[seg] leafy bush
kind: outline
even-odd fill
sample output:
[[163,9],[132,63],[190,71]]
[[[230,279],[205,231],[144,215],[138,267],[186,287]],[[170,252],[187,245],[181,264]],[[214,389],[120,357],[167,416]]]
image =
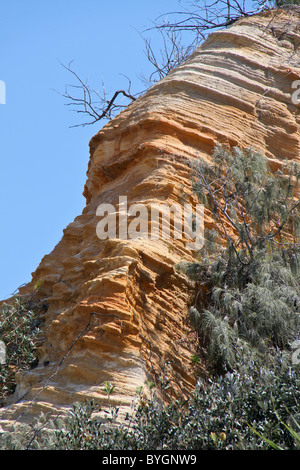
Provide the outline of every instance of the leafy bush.
[[[200,199],[210,209],[215,219],[215,230],[208,230],[205,244],[196,263],[181,264],[178,268],[184,270],[190,278],[197,281],[198,290],[194,305],[190,310],[191,321],[198,332],[200,352],[191,359],[197,364],[201,355],[211,367],[210,380],[199,381],[193,395],[187,402],[176,401],[166,405],[159,400],[149,381],[150,399],[144,397],[142,389],[138,389],[139,403],[120,425],[118,408],[111,407],[102,411],[95,402],[74,405],[67,417],[49,420],[43,416],[34,425],[21,432],[2,434],[0,448],[21,449],[110,450],[198,450],[221,449],[230,450],[277,449],[298,449],[300,412],[299,364],[291,364],[291,344],[299,335],[300,291],[300,259],[299,236],[300,228],[299,199],[294,195],[299,186],[300,172],[297,166],[286,165],[274,174],[270,172],[265,158],[257,152],[235,149],[231,151],[217,145],[211,166],[199,161],[194,188]],[[11,343],[7,343],[11,360],[20,367],[28,365],[34,351],[32,318],[27,311],[18,306],[14,312],[6,312],[2,321]],[[109,399],[115,387],[106,381],[104,390]],[[24,318],[15,325],[16,318]]]
[[103,411],[99,420],[100,407],[94,402],[75,404],[66,418],[60,418],[47,422],[44,416],[31,428],[26,429],[22,434],[4,433],[0,447],[12,449],[106,450],[213,450],[217,449],[232,450],[262,450],[271,448],[269,441],[273,441],[279,447],[285,449],[299,449],[299,444],[296,433],[291,433],[289,428],[293,428],[293,422],[299,419],[300,390],[299,385],[300,373],[299,369],[291,369],[288,358],[278,353],[275,359],[272,371],[269,367],[259,368],[254,364],[250,364],[247,369],[233,372],[205,382],[199,381],[194,393],[187,402],[175,401],[165,406],[158,400],[154,391],[148,400],[141,393],[139,404],[121,425],[119,419],[118,408],[111,407]]
[[275,0],[275,4],[277,8],[286,7],[284,6],[288,7],[290,5],[300,5],[300,0]]
[[274,174],[268,168],[267,160],[260,154],[251,150],[246,151],[236,148],[232,151],[218,145],[215,150],[211,166],[200,161],[194,172],[194,189],[200,200],[210,209],[215,221],[215,229],[206,231],[206,245],[199,254],[197,263],[182,263],[177,267],[198,282],[199,294],[205,288],[207,292],[205,296],[197,295],[195,304],[190,310],[192,323],[198,332],[200,344],[207,360],[214,370],[220,373],[232,370],[254,359],[264,363],[277,348],[288,349],[292,341],[299,337],[300,315],[300,253],[299,238],[300,216],[299,208],[300,202],[295,196],[295,188],[299,188],[300,171],[297,165],[285,165]]
[[207,383],[199,381],[194,394],[188,402],[175,401],[168,405],[162,405],[154,396],[149,400],[142,399],[134,414],[127,417],[127,421],[122,425],[112,427],[95,422],[91,418],[92,408],[86,405],[84,409],[88,416],[82,415],[82,407],[75,408],[66,429],[60,434],[59,447],[75,449],[77,444],[81,443],[79,448],[106,449],[140,449],[144,450],[163,449],[173,450],[244,449],[266,449],[270,447],[264,440],[257,437],[248,424],[258,431],[265,434],[283,447],[293,449],[298,445],[283,424],[299,413],[300,390],[299,385],[299,371],[292,370],[284,358],[278,353],[273,371],[266,368],[258,369],[254,364],[245,371],[234,372]]
[[30,309],[22,299],[17,297],[13,305],[3,305],[0,310],[0,339],[5,345],[6,355],[4,364],[0,364],[0,402],[2,407],[5,398],[13,392],[16,386],[15,377],[16,372],[22,370],[27,370],[33,367],[37,362],[36,345],[36,341],[40,332],[39,328],[40,322],[37,313]]

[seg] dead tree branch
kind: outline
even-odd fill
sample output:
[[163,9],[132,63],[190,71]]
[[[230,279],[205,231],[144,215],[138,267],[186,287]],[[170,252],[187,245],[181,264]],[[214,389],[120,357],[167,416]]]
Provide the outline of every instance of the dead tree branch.
[[[84,114],[90,118],[89,121],[70,126],[71,127],[84,127],[88,125],[91,125],[103,119],[110,120],[123,109],[124,109],[132,102],[136,100],[140,93],[133,95],[131,92],[131,81],[126,77],[128,81],[128,90],[120,89],[114,92],[112,96],[108,98],[103,82],[102,85],[102,94],[99,92],[91,88],[87,81],[83,81],[75,71],[71,67],[72,61],[66,66],[60,62],[61,65],[77,79],[77,85],[65,85],[65,93],[60,93],[67,101],[66,106],[74,106],[72,110],[79,114]],[[80,91],[79,96],[71,93],[70,89]],[[122,101],[122,97],[125,98],[126,102]]]
[[160,37],[161,48],[157,51],[153,49],[151,38],[146,38],[142,37],[145,45],[145,53],[147,60],[153,67],[153,71],[148,78],[141,77],[141,80],[146,84],[147,88],[151,86],[158,81],[162,79],[169,74],[171,70],[177,67],[185,61],[192,53],[198,45],[197,38],[196,38],[186,45],[183,44],[180,32],[158,28],[153,28],[159,33]]
[[[287,0],[252,0],[250,9],[246,0],[194,0],[191,4],[191,9],[184,8],[180,11],[175,11],[167,14],[169,19],[165,19],[165,15],[160,16],[147,31],[159,32],[161,47],[158,52],[154,50],[151,39],[142,37],[144,41],[146,56],[154,70],[147,77],[140,75],[140,80],[146,85],[146,89],[169,74],[171,70],[183,63],[207,36],[211,32],[218,29],[226,28],[242,17],[250,16],[269,8],[274,8],[278,2]],[[88,121],[70,126],[75,127],[91,125],[102,120],[110,120],[147,90],[140,91],[134,95],[131,91],[131,80],[127,77],[128,83],[127,89],[119,89],[108,95],[102,82],[102,93],[90,87],[88,81],[83,81],[71,67],[72,61],[68,66],[61,64],[76,80],[76,85],[66,85],[64,93],[59,93],[68,101],[64,104],[75,112],[88,118]],[[182,33],[187,34],[188,38],[187,46],[182,43]]]
[[165,19],[165,14],[157,18],[156,28],[171,31],[176,33],[184,31],[193,32],[198,41],[205,40],[208,34],[212,31],[216,29],[226,28],[242,17],[251,16],[266,9],[274,7],[274,2],[271,0],[254,0],[252,4],[254,8],[249,9],[249,4],[244,0],[194,0],[191,5],[191,9],[184,9],[184,11],[174,11],[168,14],[170,18],[174,17],[174,21]]

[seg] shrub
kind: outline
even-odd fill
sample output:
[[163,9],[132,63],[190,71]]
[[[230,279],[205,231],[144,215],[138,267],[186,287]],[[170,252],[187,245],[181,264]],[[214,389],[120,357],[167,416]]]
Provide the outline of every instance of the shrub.
[[36,312],[28,308],[26,304],[21,298],[17,297],[12,305],[4,304],[0,310],[0,339],[4,342],[6,351],[5,363],[0,365],[0,400],[3,407],[4,399],[14,391],[16,386],[15,375],[17,371],[27,370],[33,367],[37,364],[36,342],[39,332],[40,321]]
[[67,417],[47,421],[43,416],[33,427],[25,429],[23,433],[5,433],[0,444],[1,448],[21,449],[98,450],[213,450],[219,449],[228,450],[263,450],[271,448],[270,441],[274,442],[278,447],[286,449],[299,449],[299,443],[294,434],[290,432],[293,422],[299,418],[300,389],[299,385],[300,373],[299,369],[291,369],[288,357],[279,353],[274,358],[273,368],[259,367],[252,363],[248,367],[205,382],[199,381],[194,393],[187,402],[176,401],[164,406],[157,398],[154,391],[148,400],[140,393],[140,401],[123,423],[119,421],[118,408],[111,407],[107,410],[103,410],[99,419],[100,408],[94,401],[74,405]]
[[208,362],[217,373],[231,371],[250,360],[265,362],[276,349],[288,349],[292,341],[299,337],[300,289],[300,251],[299,240],[300,214],[299,210],[300,202],[295,196],[295,188],[299,186],[300,171],[297,165],[285,165],[274,174],[268,168],[267,160],[260,154],[251,150],[246,151],[236,148],[232,151],[218,145],[215,150],[211,166],[200,161],[194,172],[194,189],[200,200],[210,209],[215,221],[215,230],[206,230],[206,245],[200,252],[196,263],[181,263],[178,267],[198,283],[199,294],[204,286],[208,291],[205,296],[197,294],[195,304],[190,310],[192,323],[198,332],[200,344]]

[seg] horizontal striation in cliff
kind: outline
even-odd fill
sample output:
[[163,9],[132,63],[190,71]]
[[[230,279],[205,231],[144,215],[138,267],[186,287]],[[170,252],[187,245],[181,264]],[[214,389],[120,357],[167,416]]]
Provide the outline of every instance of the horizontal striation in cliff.
[[[194,287],[174,266],[182,260],[193,261],[194,253],[188,250],[184,240],[113,239],[102,241],[97,237],[96,228],[99,218],[95,213],[99,204],[108,203],[118,208],[119,196],[127,196],[128,205],[142,203],[148,207],[152,204],[196,203],[191,186],[191,170],[198,157],[209,161],[216,142],[234,146],[251,147],[264,153],[275,168],[288,158],[300,161],[299,105],[292,103],[293,82],[300,78],[300,16],[296,9],[291,11],[276,10],[239,20],[228,29],[212,33],[184,64],[175,69],[99,131],[90,142],[90,158],[84,192],[87,207],[65,230],[61,240],[52,252],[44,257],[28,285],[20,289],[20,295],[31,295],[37,283],[40,287],[34,298],[36,302],[48,305],[43,330],[45,338],[39,349],[39,364],[35,369],[19,375],[17,389],[2,412],[3,418],[12,421],[16,419],[28,420],[41,411],[65,409],[76,401],[94,398],[104,404],[108,401],[103,387],[107,380],[116,386],[110,401],[128,409],[136,398],[136,389],[150,379],[158,384],[163,380],[170,380],[169,394],[174,397],[187,396],[194,387],[198,374],[206,372],[200,364],[196,369],[190,358],[196,351],[195,336],[188,324],[188,307],[193,300]],[[210,224],[210,214],[205,210],[205,221]]]

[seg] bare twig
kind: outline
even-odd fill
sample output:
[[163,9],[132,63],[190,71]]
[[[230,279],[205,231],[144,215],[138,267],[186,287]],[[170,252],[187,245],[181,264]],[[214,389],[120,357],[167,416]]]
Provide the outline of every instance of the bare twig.
[[192,53],[198,45],[197,39],[196,38],[187,45],[184,45],[182,41],[181,34],[172,30],[166,30],[155,27],[153,28],[159,33],[161,40],[161,47],[158,53],[153,49],[151,39],[149,38],[143,38],[145,46],[145,53],[148,61],[152,66],[154,70],[151,73],[148,78],[141,77],[142,81],[149,87],[169,74],[171,70],[177,67],[185,61]]
[[253,9],[249,9],[249,5],[243,0],[195,0],[192,4],[192,10],[186,9],[183,11],[173,11],[167,15],[176,19],[173,21],[169,20],[165,20],[165,14],[158,17],[157,21],[162,19],[161,23],[157,22],[156,28],[167,29],[174,32],[185,31],[193,32],[197,37],[204,40],[209,32],[221,28],[226,28],[235,22],[241,17],[250,16],[266,9],[274,7],[274,2],[269,0],[253,1],[253,5],[257,7]]
[[[142,93],[138,93],[134,95],[131,92],[131,81],[126,77],[128,80],[128,90],[122,89],[115,91],[111,97],[107,98],[106,92],[103,83],[102,86],[102,94],[91,88],[87,81],[84,82],[79,76],[71,67],[72,61],[67,66],[59,62],[63,67],[74,76],[78,83],[77,85],[65,85],[65,93],[58,93],[68,100],[67,101],[66,106],[74,106],[73,112],[74,111],[79,114],[84,114],[90,118],[90,121],[70,126],[71,127],[84,127],[95,123],[104,119],[111,120],[118,112],[127,107],[129,103],[134,101]],[[81,93],[79,97],[71,93],[70,89],[79,90]],[[128,102],[124,104],[119,98],[121,97],[126,98]]]
[[[145,51],[147,59],[153,68],[148,77],[140,76],[141,80],[148,88],[169,74],[171,70],[178,66],[188,58],[194,50],[207,36],[211,31],[226,28],[242,17],[253,15],[270,7],[274,7],[274,0],[252,0],[252,4],[257,6],[251,10],[245,0],[193,0],[192,9],[168,13],[169,19],[165,20],[165,14],[158,17],[154,25],[145,31],[157,31],[161,37],[161,47],[158,53],[154,50],[150,38],[143,38],[145,46]],[[126,77],[128,81],[128,88],[115,91],[108,97],[103,84],[101,93],[91,88],[87,81],[82,80],[71,68],[71,61],[68,66],[61,64],[76,80],[76,85],[66,85],[65,92],[60,94],[67,100],[66,106],[73,106],[72,110],[87,117],[88,121],[70,126],[75,127],[91,125],[102,120],[109,120],[115,117],[118,113],[146,91],[144,90],[134,94],[131,91],[131,81]],[[183,32],[189,34],[188,45],[183,45],[181,35]],[[79,96],[75,94],[79,92]]]

